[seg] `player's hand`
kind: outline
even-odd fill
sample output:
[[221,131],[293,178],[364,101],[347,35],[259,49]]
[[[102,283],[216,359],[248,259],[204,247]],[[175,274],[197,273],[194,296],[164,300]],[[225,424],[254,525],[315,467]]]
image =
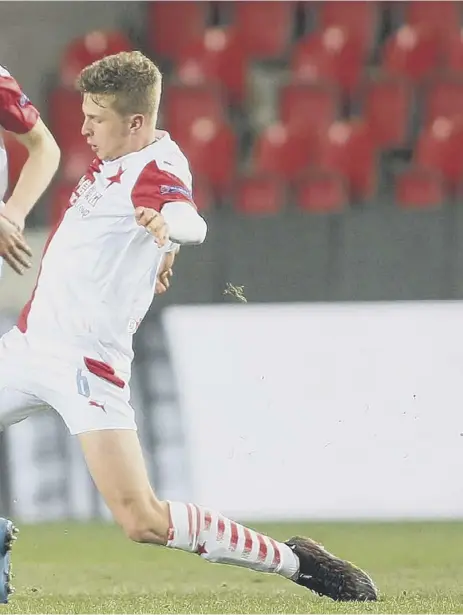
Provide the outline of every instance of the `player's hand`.
[[161,265],[159,269],[156,281],[155,290],[156,294],[161,294],[166,292],[170,287],[170,281],[173,274],[173,265],[176,257],[180,249],[178,245],[175,249],[168,252],[164,255]]
[[30,257],[32,257],[32,253],[30,248],[25,241],[20,226],[14,222],[9,220],[6,216],[0,213],[0,255],[12,268],[17,273],[22,275],[26,269],[31,267]]
[[1,214],[6,218],[16,227],[19,232],[23,233],[25,226],[25,218],[23,214],[19,211],[17,207],[9,207],[9,200],[3,209],[0,210],[0,214]]
[[146,228],[153,236],[158,246],[161,247],[165,246],[169,240],[169,234],[168,227],[162,214],[149,208],[137,207],[135,210],[135,217],[138,224]]
[[169,289],[170,285],[170,279],[174,273],[170,267],[169,269],[162,271],[158,276],[156,281],[155,290],[156,294],[163,294]]

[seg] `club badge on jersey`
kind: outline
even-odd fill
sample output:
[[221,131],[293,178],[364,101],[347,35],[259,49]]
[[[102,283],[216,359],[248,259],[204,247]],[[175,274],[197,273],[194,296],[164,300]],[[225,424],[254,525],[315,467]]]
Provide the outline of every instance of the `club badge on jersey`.
[[192,198],[192,192],[185,187],[179,186],[177,185],[173,186],[165,185],[160,185],[160,194],[181,194],[191,201]]

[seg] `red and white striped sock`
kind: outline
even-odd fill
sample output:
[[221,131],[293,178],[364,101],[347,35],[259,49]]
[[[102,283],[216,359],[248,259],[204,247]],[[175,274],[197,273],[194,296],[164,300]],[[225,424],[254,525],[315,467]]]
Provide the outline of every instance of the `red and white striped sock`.
[[299,571],[299,560],[292,550],[286,545],[230,520],[219,513],[196,505],[174,502],[169,502],[170,510],[170,528],[167,546],[189,552],[196,553],[208,561],[246,567],[258,571],[264,572],[277,573],[287,578],[293,578]]

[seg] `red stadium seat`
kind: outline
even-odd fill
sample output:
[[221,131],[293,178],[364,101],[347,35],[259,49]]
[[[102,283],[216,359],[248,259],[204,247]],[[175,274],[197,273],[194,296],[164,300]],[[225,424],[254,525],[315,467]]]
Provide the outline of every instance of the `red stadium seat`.
[[335,122],[320,141],[318,163],[322,168],[335,171],[343,175],[348,182],[351,200],[369,200],[374,196],[377,185],[376,149],[373,138],[366,124],[360,121]]
[[449,189],[453,191],[461,178],[462,170],[462,166],[461,162],[463,155],[463,132],[458,124],[446,118],[437,118],[431,126],[423,130],[418,137],[413,157],[415,163],[423,168],[440,172],[447,183]]
[[285,125],[278,123],[267,127],[256,138],[253,149],[252,156],[253,171],[257,174],[267,174],[290,181],[295,179],[303,173],[314,159],[314,143],[299,135],[292,134]]
[[295,3],[291,0],[286,0],[282,2],[269,1],[251,2],[233,2],[234,16],[234,24],[239,34],[247,55],[254,58],[279,58],[287,51],[291,36],[295,7]]
[[234,206],[237,211],[252,215],[259,214],[274,214],[280,211],[284,207],[286,200],[286,189],[284,183],[273,176],[263,175],[247,177],[239,179],[234,195]]
[[78,75],[83,68],[89,64],[106,56],[124,51],[130,51],[134,48],[127,36],[122,31],[108,31],[96,30],[75,39],[69,43],[64,52],[61,61],[60,74],[61,82],[64,86],[72,88]]
[[413,167],[401,173],[396,177],[395,186],[395,199],[398,206],[405,209],[427,209],[439,207],[445,203],[446,197],[444,185],[441,175],[437,172],[430,171],[419,167]]
[[175,60],[180,57],[184,48],[201,37],[207,25],[208,2],[204,2],[155,0],[147,3],[147,39],[149,47],[154,54],[166,57],[171,60]]
[[405,25],[391,35],[384,45],[382,52],[382,67],[388,74],[405,77],[416,83],[421,82],[436,72],[439,67],[440,55],[440,46],[439,39],[432,30]]
[[198,119],[203,117],[207,117],[215,121],[224,121],[226,105],[220,92],[216,87],[208,85],[189,86],[179,85],[169,85],[164,89],[162,106],[163,110],[164,126],[170,133],[174,139],[181,142],[183,137],[188,134],[193,123]]
[[187,85],[197,85],[209,82],[222,86],[232,102],[239,103],[243,101],[246,90],[246,57],[238,36],[233,30],[224,28],[208,28],[201,39],[185,48],[176,65],[176,72],[180,81]]
[[339,26],[346,29],[350,35],[359,41],[364,52],[371,49],[377,37],[377,33],[379,24],[379,3],[371,0],[355,0],[350,2],[333,0],[324,2],[317,3],[318,19],[320,26],[324,29],[334,26]]
[[18,180],[24,165],[28,157],[27,149],[10,133],[0,129],[1,136],[2,136],[7,154],[8,164],[8,188],[7,197],[13,190]]
[[361,46],[355,38],[351,37],[346,29],[338,27],[331,27],[322,31],[318,31],[301,40],[294,45],[290,65],[291,72],[295,80],[311,83],[324,82],[330,82],[339,85],[345,94],[350,94],[357,88],[363,68],[363,55]]
[[451,119],[463,114],[463,79],[446,78],[442,77],[431,83],[426,90],[424,101],[424,114],[423,121],[425,126],[430,126],[434,121],[440,117],[445,117]]
[[279,94],[279,117],[291,132],[298,133],[304,136],[312,136],[319,131],[327,128],[337,118],[339,111],[338,89],[329,85],[319,84],[314,85],[294,83],[281,87]]
[[191,166],[193,177],[203,178],[208,181],[212,189],[219,191],[229,189],[236,174],[237,149],[236,138],[233,131],[227,124],[216,122],[209,118],[202,118],[195,121],[190,130],[188,137],[182,146]]
[[441,36],[447,37],[449,32],[458,27],[461,22],[461,3],[450,0],[444,2],[437,0],[414,0],[401,3],[403,7],[404,22],[409,25],[416,26],[423,26],[429,29],[434,30]]
[[60,176],[64,181],[76,184],[81,177],[85,172],[92,161],[95,157],[95,155],[91,148],[90,148],[83,137],[79,142],[76,142],[73,146],[63,150],[62,155],[60,171]]
[[82,140],[81,130],[83,122],[82,103],[82,97],[80,93],[66,88],[56,88],[50,94],[48,100],[48,113],[49,119],[48,124],[58,144],[64,149]]
[[396,148],[406,145],[410,130],[410,123],[413,99],[413,89],[408,81],[402,78],[386,77],[369,80],[363,92],[363,115],[377,146],[381,148]]
[[446,70],[450,73],[455,73],[455,76],[460,78],[463,71],[463,28],[453,29],[449,31],[443,40],[443,63]]
[[336,172],[319,170],[320,171],[314,171],[297,183],[296,190],[296,204],[299,209],[314,213],[333,213],[343,211],[349,204],[348,188],[344,177]]

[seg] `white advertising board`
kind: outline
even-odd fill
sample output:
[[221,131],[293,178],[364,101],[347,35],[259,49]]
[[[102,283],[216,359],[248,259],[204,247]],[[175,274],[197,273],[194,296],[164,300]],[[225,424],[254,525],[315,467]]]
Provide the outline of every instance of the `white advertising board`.
[[239,519],[378,519],[463,517],[463,302],[407,303],[257,305],[173,307],[164,312],[164,321],[179,391],[192,481],[190,498]]

